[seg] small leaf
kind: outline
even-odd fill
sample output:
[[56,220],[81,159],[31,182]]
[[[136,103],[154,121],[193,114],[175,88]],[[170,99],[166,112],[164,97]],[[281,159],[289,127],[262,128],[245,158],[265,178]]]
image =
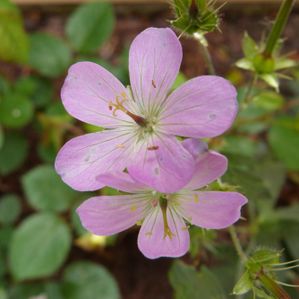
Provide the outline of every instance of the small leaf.
[[27,98],[20,94],[14,93],[10,93],[4,97],[0,103],[0,122],[3,126],[11,128],[17,128],[25,126],[31,119],[33,115],[33,106],[31,102]]
[[28,143],[25,137],[19,134],[15,133],[5,134],[4,144],[0,150],[0,175],[7,175],[11,173],[21,166],[26,158],[28,151]]
[[66,34],[74,48],[78,51],[84,53],[88,53],[96,51],[110,36],[112,32],[114,27],[115,19],[113,9],[111,4],[105,3],[88,3],[80,6],[72,15],[68,21],[66,27]]
[[29,64],[43,75],[49,77],[55,77],[63,74],[66,69],[69,65],[71,61],[71,54],[69,49],[62,40],[50,35],[42,33],[36,33],[31,36],[31,46],[29,58]]
[[253,71],[254,71],[254,67],[251,61],[245,58],[241,59],[236,62],[236,66],[242,69]]
[[120,299],[120,295],[119,290],[117,284],[115,280],[112,276],[103,266],[91,263],[92,262],[85,262],[76,262],[68,266],[65,270],[63,280],[63,294],[65,299]]
[[253,285],[252,280],[251,282],[250,277],[248,273],[249,272],[245,272],[241,277],[237,283],[234,287],[233,290],[233,294],[236,295],[241,295],[246,293],[252,289]]
[[14,222],[18,217],[21,211],[21,208],[20,201],[17,195],[13,194],[7,194],[0,197],[0,223],[5,224],[10,224]]
[[273,87],[276,91],[277,92],[279,92],[279,81],[277,75],[273,73],[274,74],[266,74],[260,75],[261,79],[263,79],[269,86]]
[[295,61],[291,59],[289,59],[285,57],[280,57],[275,59],[275,70],[279,70],[291,68],[298,66],[298,63]]
[[65,260],[69,251],[71,243],[71,237],[70,232],[65,223],[60,220],[57,216],[49,213],[40,213],[29,217],[23,222],[21,224],[14,233],[10,248],[10,265],[13,276],[17,280],[32,279],[46,277],[56,272]]
[[258,55],[259,49],[255,41],[249,36],[247,32],[245,32],[242,43],[242,46],[243,52],[246,58],[253,58],[257,53]]
[[67,210],[76,197],[77,196],[77,192],[73,190],[61,181],[60,177],[57,174],[52,166],[48,165],[43,165],[35,168],[26,173],[22,178],[22,184],[27,198],[32,207],[36,208],[37,210],[50,211],[56,211],[61,212]]

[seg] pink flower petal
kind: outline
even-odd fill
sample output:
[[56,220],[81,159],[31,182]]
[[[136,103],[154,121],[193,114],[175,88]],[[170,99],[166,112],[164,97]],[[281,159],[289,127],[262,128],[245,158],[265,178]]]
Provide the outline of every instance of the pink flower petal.
[[190,192],[190,194],[181,194],[177,201],[181,204],[178,208],[179,213],[187,220],[191,223],[203,228],[212,229],[221,229],[229,226],[239,220],[241,207],[247,203],[247,199],[242,194],[235,192],[226,192],[208,191],[206,192]]
[[136,180],[147,185],[160,192],[171,193],[179,190],[191,180],[194,171],[195,161],[191,155],[181,144],[175,137],[165,135],[152,137],[148,143],[144,144],[139,153],[135,158],[132,164],[128,166],[128,173]]
[[74,117],[84,122],[108,128],[119,126],[122,122],[126,123],[128,122],[132,123],[132,120],[126,114],[121,111],[117,111],[115,117],[113,114],[113,108],[109,103],[115,101],[118,96],[121,100],[122,99],[121,95],[127,94],[127,90],[117,78],[105,69],[95,63],[89,62],[80,62],[71,66],[69,70],[68,75],[65,80],[61,93],[62,101],[67,111]]
[[122,196],[105,196],[93,197],[85,201],[78,207],[77,212],[80,218],[82,225],[89,231],[97,235],[111,235],[125,230],[132,226],[137,222],[143,219],[145,211],[146,211],[149,204],[149,201],[143,197],[138,195],[124,195]]
[[124,169],[129,162],[132,151],[131,147],[134,139],[130,133],[116,129],[114,130],[109,130],[96,133],[87,134],[79,137],[74,138],[67,142],[60,150],[56,158],[55,165],[56,171],[62,178],[62,180],[73,188],[80,191],[90,191],[99,189],[105,185],[98,180],[97,181],[97,176],[103,173],[111,171],[120,171]]
[[165,236],[164,231],[164,225],[162,212],[160,207],[157,207],[151,211],[151,212],[145,219],[140,230],[138,238],[138,246],[140,250],[147,258],[154,259],[161,257],[178,257],[184,255],[188,251],[190,242],[189,233],[185,223],[182,217],[176,214],[176,213],[173,209],[167,208],[167,219],[168,223],[171,233],[171,237]]
[[134,180],[128,173],[122,172],[115,172],[111,173],[106,173],[98,176],[97,178],[100,182],[105,184],[106,185],[121,191],[131,193],[137,193],[141,191],[148,190],[147,186]]
[[131,45],[129,56],[129,62],[130,80],[134,98],[138,103],[142,110],[149,112],[153,105],[158,106],[165,98],[178,74],[182,58],[182,50],[181,45],[173,31],[168,28],[164,28],[160,29],[156,28],[148,28],[139,34],[134,40]]
[[182,143],[183,147],[188,150],[195,160],[197,160],[204,154],[208,152],[208,145],[204,142],[200,140],[192,138],[188,138],[182,141]]
[[172,93],[168,98],[166,103],[160,120],[161,130],[170,134],[188,137],[200,138],[209,137],[213,137],[221,134],[229,128],[236,117],[237,109],[236,91],[229,81],[217,76],[201,76],[188,81]]
[[203,154],[196,163],[195,171],[191,180],[184,188],[185,189],[193,190],[201,188],[210,183],[214,181],[220,177],[226,172],[228,163],[226,157],[220,154],[213,151],[210,151]]

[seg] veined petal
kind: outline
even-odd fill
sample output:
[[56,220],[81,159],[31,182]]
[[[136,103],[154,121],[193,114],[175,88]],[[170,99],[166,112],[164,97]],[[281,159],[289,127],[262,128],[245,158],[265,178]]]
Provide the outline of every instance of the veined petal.
[[81,191],[90,191],[99,189],[105,185],[103,183],[96,179],[98,175],[111,171],[120,171],[124,169],[129,162],[132,152],[132,148],[134,141],[134,136],[131,132],[113,129],[95,133],[88,134],[74,138],[67,142],[60,150],[56,158],[55,167],[57,172],[65,183],[69,185],[74,189]]
[[97,235],[110,235],[118,233],[127,229],[132,226],[137,222],[143,219],[149,205],[149,200],[145,197],[141,195],[125,195],[121,196],[105,196],[93,197],[85,201],[77,208],[77,212],[80,218],[82,225],[89,231]]
[[146,185],[147,185],[160,192],[170,193],[178,191],[189,182],[192,177],[194,170],[195,162],[192,156],[175,137],[163,135],[154,136],[147,141],[140,149],[139,153],[128,167],[129,174],[136,180]]
[[178,205],[177,209],[184,218],[191,223],[200,227],[211,229],[221,229],[229,226],[239,220],[240,216],[241,207],[247,203],[247,198],[241,194],[236,192],[226,192],[208,191],[206,192],[191,192],[188,194],[180,194],[177,199]]
[[200,140],[192,138],[188,138],[182,141],[182,143],[183,147],[189,151],[192,155],[194,159],[198,160],[204,153],[208,152],[208,145],[204,142]]
[[116,77],[98,64],[90,62],[78,62],[70,67],[61,92],[61,96],[63,104],[67,111],[74,117],[84,122],[103,127],[110,128],[118,126],[122,123],[132,123],[131,118],[121,111],[117,111],[113,114],[113,107],[111,106],[111,102],[116,102],[117,99],[124,102],[126,97],[128,97],[126,88],[122,84]]
[[118,190],[130,193],[135,193],[144,191],[149,189],[147,186],[133,179],[128,173],[122,172],[115,172],[111,173],[106,173],[98,176],[97,179],[102,183]]
[[237,94],[236,90],[230,82],[218,76],[201,76],[188,81],[177,89],[168,97],[159,122],[161,130],[170,134],[188,137],[200,138],[213,137],[221,134],[229,128],[236,117],[237,109]]
[[135,101],[138,103],[142,111],[149,113],[155,107],[156,110],[165,98],[178,74],[182,58],[182,50],[180,42],[173,31],[168,28],[148,28],[138,35],[131,44],[129,56],[129,68],[131,85]]
[[138,237],[138,246],[140,250],[147,258],[154,259],[161,257],[178,257],[183,255],[189,250],[190,239],[188,229],[182,217],[177,214],[173,209],[167,208],[167,213],[166,211],[168,225],[170,230],[169,234],[165,235],[163,216],[161,208],[158,206],[150,212],[146,218],[145,218],[140,230]]
[[212,151],[208,151],[198,158],[197,163],[196,161],[195,171],[192,178],[189,182],[183,189],[193,190],[201,188],[210,183],[214,181],[220,177],[226,172],[228,163],[226,157],[216,152]]

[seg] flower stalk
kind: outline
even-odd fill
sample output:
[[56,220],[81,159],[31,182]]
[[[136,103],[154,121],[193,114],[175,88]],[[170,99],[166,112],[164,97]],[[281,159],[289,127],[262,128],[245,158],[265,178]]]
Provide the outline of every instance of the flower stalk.
[[194,33],[193,35],[194,39],[198,41],[200,48],[200,50],[206,65],[208,69],[209,74],[212,75],[216,75],[216,73],[215,68],[213,63],[212,58],[208,49],[208,43],[204,35],[198,33]]
[[275,21],[271,31],[267,39],[265,49],[263,53],[264,57],[271,57],[276,46],[279,38],[281,34],[284,29],[291,11],[293,6],[295,2],[295,0],[285,0],[281,5],[280,9],[278,13]]
[[248,258],[243,250],[242,246],[241,245],[240,241],[237,235],[236,230],[234,226],[230,226],[232,227],[229,227],[229,231],[232,241],[237,253],[239,256],[242,263],[245,263],[248,259]]

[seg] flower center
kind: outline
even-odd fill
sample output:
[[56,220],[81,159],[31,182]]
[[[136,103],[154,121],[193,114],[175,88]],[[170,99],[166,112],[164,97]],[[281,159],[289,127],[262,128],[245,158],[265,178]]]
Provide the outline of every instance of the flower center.
[[133,119],[138,125],[142,127],[146,127],[147,125],[147,120],[144,118],[131,112],[124,107],[124,103],[128,100],[127,96],[125,92],[123,92],[118,96],[116,96],[115,102],[111,101],[108,103],[109,107],[109,110],[112,111],[113,116],[117,117],[116,112],[119,110],[125,113]]

